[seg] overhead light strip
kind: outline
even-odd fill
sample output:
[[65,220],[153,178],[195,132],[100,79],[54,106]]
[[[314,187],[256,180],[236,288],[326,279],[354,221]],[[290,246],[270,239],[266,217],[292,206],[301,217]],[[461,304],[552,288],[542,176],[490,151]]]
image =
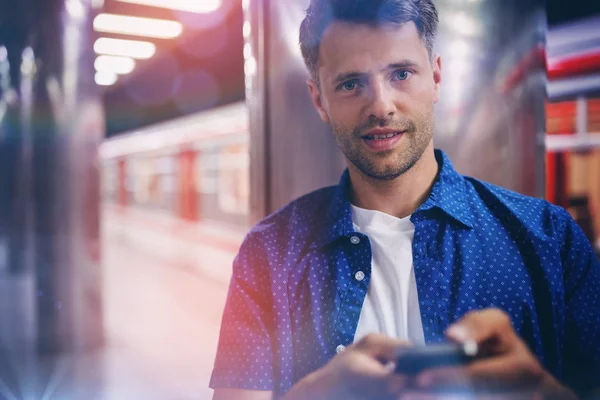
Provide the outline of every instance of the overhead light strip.
[[222,4],[222,0],[116,0],[118,1],[135,4],[155,7],[195,13],[210,13],[219,9]]
[[177,21],[138,17],[114,14],[108,14],[104,13],[96,16],[93,23],[94,29],[99,32],[103,32],[128,35],[132,35],[166,39],[178,37],[183,31],[183,25]]
[[95,83],[101,86],[110,86],[117,82],[118,76],[117,74],[110,72],[96,72],[95,77]]
[[127,57],[102,55],[97,57],[94,64],[96,71],[101,72],[113,73],[116,74],[123,75],[131,73],[135,67],[135,60],[131,58]]
[[110,38],[98,38],[94,44],[94,51],[98,54],[121,56],[130,57],[136,59],[150,59],[156,52],[156,45],[150,42],[130,40]]

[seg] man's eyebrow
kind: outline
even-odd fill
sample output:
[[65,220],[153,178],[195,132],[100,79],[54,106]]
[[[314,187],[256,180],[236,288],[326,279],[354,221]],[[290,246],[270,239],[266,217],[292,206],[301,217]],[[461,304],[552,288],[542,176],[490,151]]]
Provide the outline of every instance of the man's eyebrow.
[[352,71],[353,72],[347,72],[338,74],[334,80],[331,82],[334,84],[342,83],[343,82],[350,79],[354,79],[361,78],[367,75],[367,73],[364,73]]
[[419,65],[415,62],[408,60],[403,60],[398,62],[390,64],[385,68],[389,70],[393,69],[410,68],[414,68],[418,66]]

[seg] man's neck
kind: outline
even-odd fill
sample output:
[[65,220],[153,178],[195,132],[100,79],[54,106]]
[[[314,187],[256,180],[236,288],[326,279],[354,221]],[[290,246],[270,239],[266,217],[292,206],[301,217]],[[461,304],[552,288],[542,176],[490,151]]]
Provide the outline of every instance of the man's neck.
[[366,209],[380,211],[399,218],[403,218],[412,214],[428,198],[437,175],[439,167],[436,161],[432,144],[423,154],[421,158],[412,168],[393,180],[386,181],[374,179],[365,175],[352,165],[349,166],[349,170],[352,187],[351,201],[355,206]]

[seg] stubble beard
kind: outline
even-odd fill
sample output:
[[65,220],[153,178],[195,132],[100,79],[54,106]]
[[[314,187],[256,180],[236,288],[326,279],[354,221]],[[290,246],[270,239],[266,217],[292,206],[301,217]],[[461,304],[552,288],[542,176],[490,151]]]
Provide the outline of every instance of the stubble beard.
[[[350,130],[332,121],[331,125],[338,146],[348,161],[366,176],[372,179],[384,181],[394,180],[414,167],[421,158],[428,147],[433,137],[434,126],[433,107],[418,118],[416,122],[407,120],[402,121],[388,122],[381,121],[376,124],[371,123],[366,126],[355,128]],[[364,147],[362,136],[368,130],[375,127],[390,128],[403,127],[399,131],[406,130],[402,139],[405,143],[393,149],[376,153],[368,152]]]

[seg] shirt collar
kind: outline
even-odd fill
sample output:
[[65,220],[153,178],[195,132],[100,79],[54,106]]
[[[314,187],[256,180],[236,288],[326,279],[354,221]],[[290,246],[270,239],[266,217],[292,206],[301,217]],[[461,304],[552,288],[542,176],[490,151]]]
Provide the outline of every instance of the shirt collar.
[[[469,205],[464,177],[457,173],[447,155],[442,150],[435,150],[435,156],[440,169],[428,198],[417,210],[414,214],[434,208],[440,209],[447,216],[468,228],[472,228],[474,220],[473,212]],[[346,168],[337,186],[327,214],[327,217],[317,235],[314,245],[319,246],[326,245],[340,238],[349,236],[354,232],[349,197],[351,185],[349,173]]]

